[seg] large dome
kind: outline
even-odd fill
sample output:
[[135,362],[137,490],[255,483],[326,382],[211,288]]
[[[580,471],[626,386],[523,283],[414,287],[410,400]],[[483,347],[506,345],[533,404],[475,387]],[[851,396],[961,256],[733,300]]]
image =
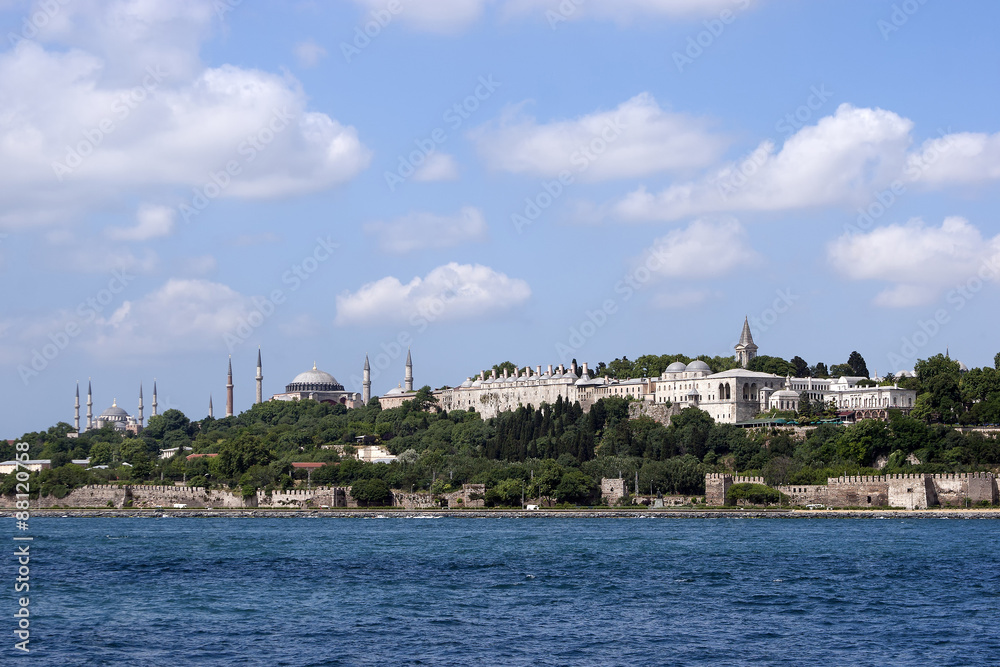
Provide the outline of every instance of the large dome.
[[685,370],[689,372],[702,372],[706,371],[710,372],[710,368],[704,361],[696,359],[690,363],[686,366]]
[[315,363],[313,368],[296,376],[290,384],[286,388],[286,392],[317,391],[343,391],[344,387],[330,374],[317,369]]
[[128,413],[123,409],[117,406],[116,401],[113,401],[113,405],[104,411],[99,418],[108,421],[123,421],[127,419]]
[[674,372],[682,372],[686,369],[686,365],[682,362],[678,361],[675,361],[668,366],[665,370],[665,372],[673,373]]

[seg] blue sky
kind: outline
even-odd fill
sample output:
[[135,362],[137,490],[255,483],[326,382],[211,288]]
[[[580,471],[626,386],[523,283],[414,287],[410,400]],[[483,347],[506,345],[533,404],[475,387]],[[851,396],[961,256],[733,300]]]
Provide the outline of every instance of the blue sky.
[[761,353],[841,364],[856,349],[882,374],[944,350],[971,366],[992,365],[998,325],[1000,129],[996,113],[1000,50],[993,29],[1000,17],[997,3],[734,0],[348,0],[340,2],[53,0],[0,3],[5,48],[0,54],[0,163],[5,206],[0,213],[0,274],[4,284],[0,328],[0,434],[10,437],[72,419],[74,385],[93,379],[97,413],[117,400],[133,413],[141,381],[148,415],[154,377],[162,410],[177,407],[196,420],[206,414],[209,394],[222,411],[227,357],[232,354],[238,411],[252,405],[257,347],[263,350],[266,395],[275,393],[314,362],[356,391],[365,354],[371,355],[376,395],[402,381],[406,344],[412,345],[417,385],[452,385],[505,359],[522,366],[665,353],[729,355],[747,315]]

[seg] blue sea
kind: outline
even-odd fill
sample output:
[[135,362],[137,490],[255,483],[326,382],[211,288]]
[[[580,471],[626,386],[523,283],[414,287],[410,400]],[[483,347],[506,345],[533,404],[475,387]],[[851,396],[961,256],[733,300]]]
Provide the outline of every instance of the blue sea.
[[[1000,665],[1000,521],[944,519],[766,519],[256,518],[32,519],[30,655],[13,651],[15,621],[6,613],[1,664],[70,665],[957,665]],[[8,556],[3,569],[12,589],[16,563]],[[13,612],[16,595],[9,591],[4,606]]]

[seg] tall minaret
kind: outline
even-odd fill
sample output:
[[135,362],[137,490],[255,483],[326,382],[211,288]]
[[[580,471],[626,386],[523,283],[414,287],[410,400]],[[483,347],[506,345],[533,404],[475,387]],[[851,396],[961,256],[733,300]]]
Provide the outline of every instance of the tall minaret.
[[137,418],[139,427],[142,427],[144,418],[143,415],[143,395],[142,384],[140,383],[138,410]]
[[93,410],[92,387],[91,381],[88,378],[88,386],[87,409],[87,430],[92,429],[93,425]]
[[231,356],[230,354],[229,363],[227,385],[227,399],[226,416],[229,417],[233,416],[233,388],[232,371]]
[[152,416],[157,416],[157,387],[156,382],[154,377],[153,395],[152,400]]
[[75,429],[79,434],[80,430],[80,405],[79,382],[77,382],[75,404],[75,410],[74,423]]
[[371,397],[371,380],[369,359],[367,354],[366,354],[363,372],[363,383],[362,400],[365,405],[367,405]]
[[208,417],[210,418],[214,418],[214,414],[212,397],[210,393],[209,407],[208,410]]
[[404,390],[409,392],[413,390],[413,375],[412,362],[409,348],[406,362],[404,382],[405,384]]
[[741,367],[746,368],[751,360],[757,356],[758,346],[754,344],[746,316],[744,324],[741,334],[739,342],[735,347],[737,361]]
[[262,383],[263,379],[262,370],[261,352],[259,347],[258,353],[258,357],[256,379],[256,403],[259,404],[263,402],[263,394]]

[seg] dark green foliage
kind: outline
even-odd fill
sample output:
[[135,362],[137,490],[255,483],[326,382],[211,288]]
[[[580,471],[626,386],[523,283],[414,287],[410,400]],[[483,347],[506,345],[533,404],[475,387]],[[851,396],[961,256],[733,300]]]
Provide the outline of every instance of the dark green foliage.
[[738,504],[742,503],[758,505],[762,505],[777,504],[782,502],[782,494],[777,490],[761,484],[743,483],[731,485],[727,493],[727,504]]
[[775,374],[781,377],[792,376],[796,374],[796,369],[793,364],[781,358],[765,355],[760,355],[751,360],[747,366],[748,370]]
[[390,504],[392,496],[391,491],[388,485],[383,479],[375,478],[371,479],[363,479],[356,482],[351,486],[351,495],[361,506],[385,506]]

